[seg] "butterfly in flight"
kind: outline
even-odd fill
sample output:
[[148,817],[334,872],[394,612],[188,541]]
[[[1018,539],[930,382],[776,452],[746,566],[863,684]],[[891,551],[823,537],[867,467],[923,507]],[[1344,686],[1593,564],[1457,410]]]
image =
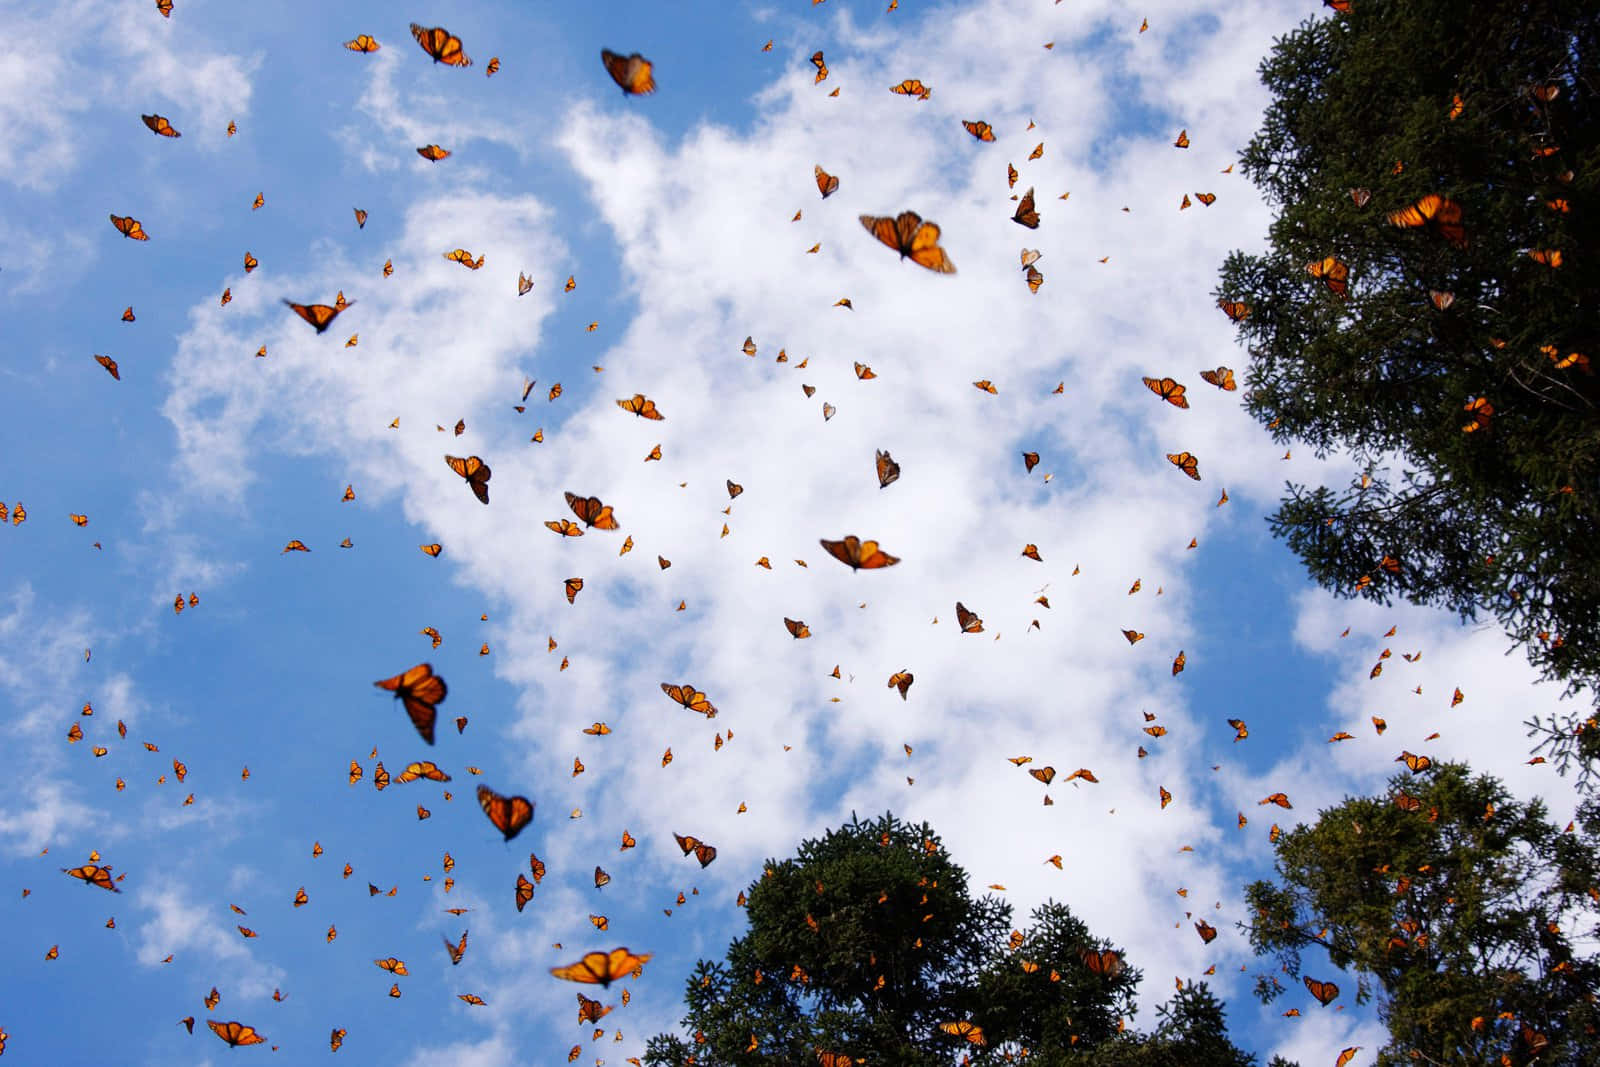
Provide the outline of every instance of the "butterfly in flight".
[[411,22],[410,27],[413,36],[424,51],[437,63],[462,67],[470,67],[472,60],[464,53],[462,41],[442,27],[426,28]]
[[604,48],[601,53],[602,60],[608,73],[626,95],[639,95],[653,93],[657,87],[652,75],[652,63],[637,52],[625,57]]
[[863,541],[854,535],[850,535],[838,541],[820,540],[822,547],[831,555],[854,570],[883,568],[900,562],[900,558],[887,554],[880,549],[877,542],[872,540]]
[[402,700],[413,724],[422,738],[430,745],[434,743],[437,706],[447,696],[447,687],[442,677],[434,674],[430,664],[423,663],[414,666],[401,674],[373,683],[378,687],[395,692],[396,699]]
[[506,841],[513,839],[530,823],[534,815],[535,804],[527,798],[520,796],[502,796],[486,786],[480,785],[477,790],[477,796],[480,806],[493,825],[501,832]]
[[941,232],[936,223],[924,220],[916,212],[904,211],[895,217],[864,215],[859,217],[864,228],[882,243],[900,253],[902,259],[909,257],[920,266],[941,273],[953,274],[957,271],[951,260],[938,243]]
[[353,305],[356,301],[349,301],[337,306],[331,306],[319,304],[303,305],[284,299],[283,302],[305,321],[314,327],[318,334],[325,332],[334,319],[346,308]]
[[452,470],[466,481],[476,497],[486,506],[489,502],[488,482],[491,476],[491,468],[477,456],[471,456],[464,458],[446,455],[444,460]]
[[653,957],[650,953],[635,955],[625,947],[619,947],[608,953],[600,951],[589,952],[577,963],[551,969],[550,973],[557,978],[587,984],[596,984],[607,987],[614,981],[638,972]]

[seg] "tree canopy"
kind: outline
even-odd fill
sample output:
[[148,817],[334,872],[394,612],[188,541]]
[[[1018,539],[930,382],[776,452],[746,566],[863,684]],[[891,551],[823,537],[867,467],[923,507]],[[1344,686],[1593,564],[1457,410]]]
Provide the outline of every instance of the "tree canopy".
[[[1491,0],[1466,6],[1449,0],[1354,0],[1342,14],[1310,20],[1277,42],[1260,71],[1273,99],[1240,164],[1277,210],[1266,252],[1230,255],[1217,290],[1252,355],[1245,406],[1281,442],[1308,442],[1320,455],[1342,449],[1359,470],[1343,492],[1292,484],[1270,522],[1320,584],[1340,595],[1441,605],[1467,618],[1494,616],[1547,678],[1560,679],[1572,691],[1600,680],[1600,382],[1592,363],[1600,360],[1600,245],[1600,100],[1600,8],[1580,0]],[[1578,749],[1568,722],[1556,733],[1558,758]]]
[[[1461,764],[1442,764],[1420,775],[1398,774],[1381,795],[1348,799],[1276,841],[1277,879],[1248,886],[1251,942],[1257,953],[1276,955],[1283,973],[1329,1004],[1345,995],[1359,1003],[1375,997],[1391,1035],[1378,1064],[1594,1064],[1593,1050],[1600,1046],[1600,958],[1579,948],[1600,934],[1600,805],[1590,802],[1568,833],[1548,822],[1542,802],[1517,803],[1493,777],[1474,776]],[[1268,1003],[1288,992],[1281,980],[1269,974],[1258,982],[1257,993]],[[1353,991],[1314,985],[1334,980],[1337,969],[1354,970],[1360,982]]]
[[1043,1065],[1071,1062],[1114,1067],[1152,1067],[1203,1062],[1221,1067],[1251,1067],[1255,1059],[1230,1045],[1222,1006],[1202,984],[1185,986],[1162,1011],[1163,1026],[1148,1038],[1126,1030],[1140,976],[1115,946],[1094,936],[1066,905],[1049,901],[1034,911],[1028,931],[1011,929],[1011,906],[994,895],[973,896],[964,870],[952,860],[929,825],[911,826],[888,814],[868,823],[857,818],[817,840],[803,841],[794,859],[770,860],[745,895],[750,931],[730,944],[723,961],[700,960],[687,982],[684,1028],[692,1037],[661,1033],[650,1039],[645,1060],[656,1067],[743,1065],[813,1063],[895,1065],[997,1064],[1023,1058]]

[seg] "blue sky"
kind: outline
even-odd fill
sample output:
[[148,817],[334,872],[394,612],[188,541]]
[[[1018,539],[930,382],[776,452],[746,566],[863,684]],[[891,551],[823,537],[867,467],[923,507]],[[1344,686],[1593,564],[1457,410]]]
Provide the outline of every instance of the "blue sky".
[[[1265,104],[1253,70],[1273,38],[1321,10],[1310,2],[1247,2],[1216,10],[1032,0],[724,6],[448,4],[407,12],[355,2],[317,19],[276,6],[178,0],[169,20],[141,2],[56,4],[20,15],[31,49],[0,59],[0,103],[13,143],[0,165],[0,302],[11,334],[0,362],[0,498],[29,516],[0,532],[0,732],[15,771],[0,788],[0,1024],[19,1063],[206,1063],[228,1051],[203,1029],[207,1016],[254,1024],[297,1063],[326,1055],[330,1029],[348,1030],[342,1054],[391,1062],[541,1063],[581,1041],[584,1061],[621,1062],[679,1016],[683,977],[744,929],[734,898],[772,857],[860,811],[930,821],[977,884],[1005,883],[1019,922],[1046,896],[1065,901],[1146,973],[1142,1026],[1168,983],[1215,967],[1240,1045],[1316,1063],[1383,1038],[1369,1010],[1261,1011],[1249,997],[1239,889],[1270,861],[1261,796],[1287,788],[1297,819],[1384,781],[1400,748],[1467,759],[1567,817],[1570,789],[1527,759],[1521,719],[1561,707],[1491,627],[1464,628],[1437,612],[1337,602],[1314,589],[1264,523],[1286,481],[1344,483],[1348,463],[1289,457],[1197,370],[1248,366],[1210,292],[1228,250],[1259,247],[1270,215],[1231,164]],[[616,944],[655,954],[596,1044],[549,967]],[[958,274],[924,272],[864,235],[855,216],[908,210],[937,221]],[[374,682],[425,660],[450,684],[433,750]],[[571,489],[615,505],[623,528],[562,541],[544,529]],[[505,845],[472,803],[477,782],[535,799],[535,823]],[[848,533],[880,539],[902,564],[852,575],[816,546]],[[598,62],[601,47],[650,57],[659,91],[624,99]],[[411,18],[460,36],[472,68],[433,65],[406,32]],[[1102,781],[1051,795],[1005,759],[1022,754]],[[371,787],[375,765],[434,758],[455,781]],[[480,454],[495,470],[485,509],[440,460]],[[116,897],[63,876],[94,850],[127,879]],[[330,303],[341,290],[354,304],[318,337],[280,302]],[[659,683],[694,682],[723,710],[709,723],[671,704]],[[532,850],[551,872],[520,916],[511,889]],[[1165,406],[1138,383],[1146,373],[1187,383],[1191,410]],[[708,870],[679,855],[671,833],[696,834],[721,850]],[[876,448],[892,450],[903,478],[881,491],[872,472]],[[1030,185],[1044,222],[1030,233],[1008,219]],[[634,420],[613,403],[642,391],[668,419]],[[1020,247],[1043,250],[1036,296],[1016,268]],[[106,214],[137,216],[152,240],[123,240]],[[955,630],[956,599],[985,618],[983,636]],[[1182,449],[1201,457],[1196,485],[1163,458]],[[935,89],[925,103],[885,91],[914,76]],[[374,958],[406,961],[398,1002]],[[165,114],[183,137],[154,138],[138,117]],[[812,165],[841,176],[840,193],[819,199]],[[1209,948],[1193,935],[1186,908],[1222,931]],[[883,679],[908,667],[917,680],[903,703]],[[486,258],[476,273],[442,259],[457,246]],[[975,143],[959,120],[991,121],[997,143]],[[438,944],[471,930],[458,968]],[[341,46],[362,32],[383,44],[365,57]],[[793,642],[782,617],[806,619],[815,637]],[[819,86],[807,57],[820,48],[831,73]],[[1141,711],[1170,728],[1152,743]]]

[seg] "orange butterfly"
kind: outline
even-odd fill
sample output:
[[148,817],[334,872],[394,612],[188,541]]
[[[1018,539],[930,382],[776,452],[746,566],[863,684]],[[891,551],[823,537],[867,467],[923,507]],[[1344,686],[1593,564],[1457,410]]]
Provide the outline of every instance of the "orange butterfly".
[[824,54],[821,50],[817,50],[810,58],[810,62],[816,67],[817,73],[814,80],[815,85],[826,79],[829,72],[825,63]]
[[919,265],[937,272],[951,274],[956,273],[953,263],[938,243],[941,231],[935,223],[925,221],[915,212],[905,211],[894,217],[862,215],[860,220],[865,229],[884,244],[900,253],[902,259],[909,257]]
[[535,804],[523,796],[502,796],[486,786],[480,785],[477,790],[477,796],[480,806],[493,825],[501,831],[506,841],[513,839],[533,818]]
[[577,963],[551,969],[550,973],[555,977],[585,984],[597,984],[607,988],[612,982],[642,970],[643,965],[652,958],[652,954],[633,955],[626,947],[619,947],[608,953],[600,951],[589,952]]
[[882,450],[877,450],[875,460],[877,474],[881,489],[885,487],[899,479],[901,471],[899,466],[892,458],[889,452]]
[[181,137],[181,133],[172,127],[168,119],[158,114],[141,115],[143,122],[153,133],[170,138],[176,138]]
[[349,301],[332,307],[320,304],[304,305],[284,299],[283,302],[305,321],[314,327],[318,334],[325,332],[336,316],[348,307],[353,305],[356,301]]
[[806,624],[800,620],[796,620],[785,617],[783,621],[787,629],[795,639],[809,638],[812,634]]
[[1013,217],[1013,221],[1031,229],[1037,229],[1039,225],[1039,215],[1035,208],[1034,191],[1032,187],[1024,194]]
[[534,895],[534,884],[528,881],[526,877],[519,873],[516,884],[515,891],[516,906],[519,913],[523,910],[527,903],[531,901]]
[[1340,993],[1339,987],[1331,981],[1325,982],[1314,979],[1308,976],[1303,978],[1304,984],[1313,997],[1318,1000],[1321,1005],[1326,1006],[1338,997]]
[[379,50],[381,46],[374,38],[366,34],[360,34],[355,38],[344,43],[344,47],[350,50],[361,53],[370,53]]
[[1340,260],[1330,255],[1321,260],[1308,263],[1305,268],[1311,276],[1322,280],[1331,292],[1342,299],[1346,298],[1348,289],[1348,266]]
[[395,780],[401,783],[407,783],[415,780],[424,779],[440,782],[447,782],[452,780],[451,776],[441,770],[433,761],[412,761],[406,768]]
[[1471,433],[1489,428],[1495,408],[1485,397],[1477,397],[1467,401],[1462,408],[1470,415],[1471,421],[1462,425],[1461,430],[1465,433]]
[[441,27],[427,28],[412,22],[410,28],[413,36],[425,52],[437,63],[462,67],[471,66],[471,60],[463,51],[463,45],[460,39],[451,35],[448,31]]
[[1117,953],[1110,949],[1096,951],[1091,949],[1081,949],[1080,958],[1091,973],[1109,978],[1118,976],[1124,968],[1121,958]]
[[988,142],[994,142],[995,136],[992,127],[985,121],[969,121],[963,120],[962,125],[967,131],[979,141]]
[[216,1035],[232,1047],[265,1043],[266,1038],[258,1033],[254,1027],[235,1021],[219,1022],[207,1019],[207,1025]]
[[1143,384],[1159,397],[1176,407],[1187,410],[1190,406],[1185,396],[1186,387],[1169,377],[1158,379],[1144,375],[1142,378]]
[[467,942],[467,931],[464,931],[458,944],[452,943],[446,938],[441,938],[451,958],[452,965],[459,965],[464,955]]
[[422,738],[430,745],[434,743],[437,706],[447,696],[447,688],[443,678],[432,673],[431,664],[421,663],[389,679],[374,682],[375,686],[394,692],[396,699],[402,700],[413,724]]
[[963,1020],[959,1021],[939,1023],[939,1028],[943,1031],[957,1037],[962,1037],[974,1045],[983,1046],[987,1043],[982,1028],[969,1021]]
[[[107,356],[96,354],[93,358],[115,379],[120,381],[120,375],[118,365],[116,361]],[[4,521],[1,517],[0,521]]]
[[703,868],[709,865],[717,856],[717,850],[712,846],[692,836],[680,835],[674,831],[673,835],[685,856],[693,853]]
[[1186,130],[1180,130],[1180,133],[1174,142],[1174,147],[1182,149],[1186,149],[1191,146]]
[[417,153],[425,159],[436,162],[451,155],[450,151],[442,148],[436,144],[430,144],[416,149]]
[[1026,269],[1025,281],[1031,292],[1036,294],[1044,280],[1044,275],[1034,267],[1030,265]]
[[1185,451],[1175,454],[1167,454],[1167,458],[1186,475],[1193,480],[1198,481],[1202,479],[1198,471],[1198,459],[1189,452]]
[[1200,377],[1205,381],[1225,391],[1236,391],[1237,387],[1232,369],[1225,366],[1219,366],[1214,370],[1203,370],[1199,372]]
[[865,569],[876,569],[893,565],[900,562],[900,558],[888,554],[879,549],[877,542],[872,540],[863,541],[853,535],[849,535],[840,541],[819,540],[822,547],[831,555],[854,570]]
[[652,74],[652,63],[637,52],[625,57],[619,54],[603,49],[601,53],[602,60],[608,73],[626,95],[639,95],[653,93],[656,87]]
[[149,240],[148,236],[142,228],[140,221],[130,216],[118,216],[111,213],[110,220],[116,229],[129,239],[144,241]]
[[837,176],[830,174],[818,165],[814,165],[814,176],[822,198],[825,199],[839,189],[839,180]]
[[901,95],[914,96],[921,100],[927,100],[931,95],[932,89],[923,85],[919,79],[906,79],[897,85],[890,88],[891,92]]
[[1414,228],[1430,226],[1449,243],[1458,248],[1466,248],[1467,241],[1462,222],[1462,210],[1459,204],[1440,194],[1432,193],[1425,195],[1409,206],[1387,213],[1386,220],[1393,226],[1404,228]]
[[617,405],[624,410],[632,413],[639,417],[657,421],[663,420],[664,416],[658,411],[654,402],[641,394],[635,394],[630,398],[616,400]]
[[717,708],[709,702],[705,693],[697,691],[692,684],[675,685],[661,682],[662,691],[676,702],[688,709],[705,715],[708,719],[717,716]]
[[486,506],[489,502],[488,483],[491,477],[491,468],[476,455],[464,458],[446,455],[445,460],[448,466],[457,474],[466,480],[474,495]]
[[1210,924],[1203,920],[1196,920],[1195,925],[1196,929],[1203,942],[1208,944],[1216,938],[1218,932]]
[[983,632],[982,620],[974,613],[965,608],[962,603],[957,602],[956,607],[958,622],[961,630],[966,633],[979,633]]
[[605,530],[615,530],[619,528],[611,507],[602,504],[598,497],[583,498],[569,491],[564,494],[570,508],[587,527]]
[[1218,299],[1218,306],[1229,318],[1234,323],[1240,322],[1250,314],[1251,309],[1249,305],[1241,301],[1231,301],[1224,299]]
[[83,881],[86,886],[94,886],[114,892],[120,893],[120,889],[115,885],[110,874],[111,866],[101,866],[91,863],[77,868],[60,868],[63,872]]

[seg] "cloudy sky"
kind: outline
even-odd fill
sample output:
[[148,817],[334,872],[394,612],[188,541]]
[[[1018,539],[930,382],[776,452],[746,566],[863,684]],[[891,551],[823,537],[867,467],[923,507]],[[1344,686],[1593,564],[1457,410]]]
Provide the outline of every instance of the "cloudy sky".
[[[1199,370],[1249,367],[1212,290],[1227,251],[1260,248],[1271,215],[1233,165],[1266,104],[1254,70],[1274,38],[1324,10],[1311,0],[1129,6],[1086,0],[722,5],[451,3],[405,12],[362,1],[312,19],[276,4],[68,0],[19,12],[26,49],[1,57],[0,299],[10,335],[0,360],[0,498],[28,519],[0,530],[0,742],[13,760],[0,792],[0,1026],[21,1062],[207,1063],[227,1050],[203,1029],[206,1017],[251,1023],[297,1062],[327,1054],[330,1029],[347,1030],[344,1052],[381,1062],[527,1064],[565,1055],[619,1063],[679,1017],[684,976],[745,929],[735,898],[763,865],[856,813],[929,821],[975,884],[1001,883],[1020,923],[1044,899],[1064,900],[1146,974],[1141,1014],[1212,965],[1239,1044],[1315,1064],[1384,1038],[1370,1009],[1254,1004],[1240,888],[1271,864],[1267,833],[1385,781],[1401,749],[1467,760],[1568,818],[1570,786],[1529,758],[1521,720],[1566,709],[1495,629],[1412,608],[1340,602],[1313,588],[1265,524],[1286,482],[1345,484],[1350,464],[1277,444]],[[597,1044],[549,967],[615,944],[655,954]],[[956,274],[926,271],[867,235],[857,217],[908,211],[936,221]],[[450,684],[434,748],[373,683],[426,660]],[[535,822],[506,845],[472,802],[477,783],[535,800]],[[567,490],[612,504],[621,529],[558,537]],[[625,97],[598,61],[602,47],[651,58],[658,91]],[[817,544],[851,534],[880,541],[898,566],[852,573]],[[407,32],[410,18],[459,36],[472,67],[435,65]],[[96,852],[124,881],[115,897],[62,875]],[[448,452],[492,465],[486,508],[440,458]],[[342,291],[350,306],[319,336],[282,303],[331,304]],[[673,704],[660,683],[692,683],[721,709],[711,721]],[[372,786],[418,759],[435,759],[455,780]],[[549,872],[521,915],[511,898],[532,850]],[[678,851],[674,832],[713,842],[720,857],[705,871]],[[1144,389],[1144,375],[1186,384],[1187,411]],[[1030,232],[1010,218],[1031,187],[1041,222]],[[640,393],[666,418],[636,419],[615,402]],[[137,217],[149,241],[124,239],[106,215]],[[1037,294],[1018,270],[1022,248],[1039,249]],[[466,931],[469,951],[455,968],[438,940]],[[1008,760],[1058,769],[1048,789]],[[181,138],[153,136],[144,113],[165,115]],[[982,617],[982,633],[961,632],[956,601]],[[913,77],[932,89],[926,100],[887,91]],[[885,682],[897,670],[915,675],[905,701]],[[877,449],[903,470],[880,489]],[[995,141],[975,141],[961,121],[990,122]],[[1197,456],[1198,483],[1167,460]],[[817,165],[840,179],[824,200]],[[1283,790],[1293,810],[1257,804]]]

